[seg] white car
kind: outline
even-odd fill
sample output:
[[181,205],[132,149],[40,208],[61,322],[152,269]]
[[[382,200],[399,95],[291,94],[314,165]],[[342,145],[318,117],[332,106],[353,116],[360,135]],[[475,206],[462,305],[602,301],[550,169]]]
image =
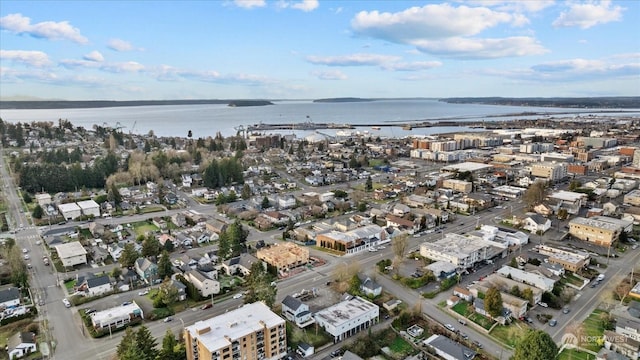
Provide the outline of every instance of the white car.
[[26,254],[27,252],[28,254],[28,249],[24,248],[23,247],[22,252]]
[[372,247],[367,250],[370,252],[375,252],[378,250],[374,247]]
[[455,328],[450,324],[445,324],[445,328],[446,328],[451,331],[454,332],[455,332]]
[[149,290],[146,290],[138,292],[139,297],[140,296],[144,296],[148,294],[149,292]]
[[30,258],[31,257],[27,254],[24,255],[24,260],[29,260]]
[[239,299],[243,297],[243,294],[242,293],[238,293],[234,295],[233,298],[234,299]]
[[63,297],[62,301],[66,308],[67,306],[67,308],[71,307],[71,304],[68,299],[64,298]]

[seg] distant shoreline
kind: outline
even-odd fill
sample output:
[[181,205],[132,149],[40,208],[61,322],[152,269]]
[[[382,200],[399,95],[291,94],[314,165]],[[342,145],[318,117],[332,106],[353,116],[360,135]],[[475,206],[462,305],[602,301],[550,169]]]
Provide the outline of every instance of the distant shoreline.
[[[439,99],[425,98],[358,98],[354,97],[328,98],[312,100],[313,103],[342,103],[369,102],[389,100],[434,100],[451,104],[477,104],[507,106],[534,107],[566,108],[579,109],[640,109],[640,96],[636,97],[595,97],[573,98],[519,98],[483,97],[443,98]],[[196,100],[142,100],[120,101],[98,100],[81,101],[49,100],[0,101],[0,109],[7,110],[13,109],[17,110],[42,109],[70,109],[149,106],[176,105],[227,105],[233,107],[259,106],[274,105],[273,101],[284,101],[280,100],[270,100],[250,99],[246,100],[232,99],[200,99]]]

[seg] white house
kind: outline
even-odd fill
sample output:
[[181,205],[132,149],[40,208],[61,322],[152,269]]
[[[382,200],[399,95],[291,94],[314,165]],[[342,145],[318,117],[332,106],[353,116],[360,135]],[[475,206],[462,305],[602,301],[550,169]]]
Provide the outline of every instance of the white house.
[[100,207],[98,203],[97,203],[93,200],[88,200],[84,201],[80,201],[76,203],[80,208],[83,215],[86,216],[92,216],[96,218],[100,216]]
[[81,216],[82,215],[81,208],[75,203],[67,203],[65,204],[60,204],[58,205],[58,209],[60,213],[64,218],[66,220],[72,220],[77,218]]
[[205,276],[200,271],[196,270],[190,270],[185,273],[185,279],[194,285],[200,294],[200,295],[204,297],[208,297],[212,295],[220,293],[220,283],[216,280],[210,279]]
[[96,330],[112,329],[116,329],[124,327],[131,322],[131,320],[138,318],[144,319],[144,315],[142,310],[134,301],[131,303],[126,305],[118,306],[94,313],[91,317],[92,324]]
[[98,296],[109,292],[113,290],[113,287],[111,283],[108,275],[105,275],[88,279],[87,280],[87,294],[90,296]]
[[288,320],[294,322],[298,327],[303,328],[315,322],[309,309],[309,306],[293,296],[287,295],[282,301],[281,305],[282,311],[283,316]]
[[538,233],[542,234],[549,230],[551,226],[551,220],[542,216],[538,214],[534,214],[527,217],[523,220],[523,228],[533,233]]
[[343,301],[334,305],[319,311],[314,316],[316,322],[330,334],[335,342],[341,341],[345,339],[369,328],[379,321],[379,306],[357,296],[353,297],[350,297]]
[[363,280],[361,284],[361,289],[367,296],[371,296],[375,297],[379,296],[382,292],[382,286],[377,283],[372,279],[368,277],[365,277],[367,278]]
[[37,202],[43,209],[47,207],[48,205],[52,203],[52,198],[50,194],[46,193],[35,194],[35,198]]
[[66,267],[71,267],[76,265],[85,264],[87,263],[87,257],[86,259],[87,252],[81,244],[77,241],[73,241],[68,243],[54,246],[62,263]]
[[0,291],[0,309],[12,308],[20,305],[20,293],[18,288],[13,287],[8,288]]
[[37,351],[35,334],[30,332],[21,332],[17,333],[7,340],[7,349],[8,355],[10,359],[17,359]]

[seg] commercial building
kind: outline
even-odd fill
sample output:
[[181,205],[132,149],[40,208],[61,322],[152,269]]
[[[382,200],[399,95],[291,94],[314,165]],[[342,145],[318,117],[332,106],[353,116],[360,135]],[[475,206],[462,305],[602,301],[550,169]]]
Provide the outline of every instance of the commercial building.
[[99,217],[100,215],[100,205],[93,200],[88,200],[84,201],[80,201],[76,203],[80,208],[82,213],[84,216],[88,216]]
[[367,329],[376,324],[379,320],[379,307],[375,304],[357,296],[353,296],[328,308],[318,311],[314,316],[316,322],[330,334],[333,336],[334,344]]
[[553,182],[561,181],[563,179],[567,177],[567,166],[565,163],[547,162],[542,162],[531,165],[531,175],[535,177],[542,178],[546,179]]
[[287,344],[285,320],[274,313],[263,302],[256,302],[251,304],[247,304],[235,310],[204,320],[198,321],[193,325],[184,328],[184,334],[188,360],[223,360],[276,360],[284,357],[287,352]]
[[443,172],[463,172],[468,171],[473,174],[476,175],[480,173],[484,173],[489,171],[493,169],[494,166],[481,163],[469,162],[462,162],[464,163],[455,164],[442,167],[441,170]]
[[534,286],[544,291],[552,291],[555,281],[547,277],[507,266],[505,265],[496,272],[505,277],[510,278],[516,281]]
[[567,250],[546,245],[541,245],[537,247],[540,254],[548,256],[549,263],[553,264],[557,264],[563,267],[565,270],[575,272],[589,265],[590,261],[590,255],[586,252],[576,250],[576,251]]
[[577,214],[582,206],[586,204],[588,198],[587,194],[574,192],[570,191],[561,190],[552,193],[548,196],[549,204],[556,212],[561,209],[565,209],[569,214]]
[[144,319],[144,315],[142,310],[134,301],[130,304],[123,305],[93,313],[91,317],[91,321],[93,326],[96,330],[101,331],[108,329],[112,331],[116,329],[124,327],[132,321],[138,319]]
[[443,181],[442,187],[444,188],[451,189],[457,192],[468,193],[472,191],[473,184],[471,182],[467,181],[460,180],[454,179],[447,179]]
[[58,205],[58,209],[60,213],[64,218],[66,220],[72,220],[77,218],[81,216],[82,215],[81,208],[75,203],[67,203],[65,204],[60,204]]
[[54,246],[62,263],[64,267],[71,267],[76,265],[85,264],[87,263],[87,257],[86,259],[87,252],[81,244],[77,241],[73,241],[68,243]]
[[367,225],[347,232],[342,232],[333,230],[316,236],[316,244],[321,247],[330,249],[347,254],[356,253],[365,250],[371,246],[375,246],[379,240],[386,240],[386,233],[384,229],[377,225]]
[[450,233],[445,235],[445,238],[431,243],[426,242],[420,245],[420,255],[436,261],[440,260],[449,262],[455,265],[460,269],[466,269],[481,261],[486,261],[503,254],[507,248],[506,245],[476,237],[470,238],[457,234]]
[[623,203],[627,205],[636,206],[640,206],[640,190],[634,190],[624,195],[623,199]]
[[259,259],[272,266],[277,268],[278,271],[282,273],[296,267],[306,265],[309,260],[309,252],[308,248],[299,246],[291,242],[286,242],[278,244],[277,243],[267,248],[262,248],[256,252],[256,257]]
[[584,218],[580,217],[572,219],[569,223],[569,234],[581,240],[590,242],[600,246],[611,246],[612,243],[618,240],[620,233],[624,231],[626,232],[631,231],[633,221],[629,220],[619,219],[603,216],[597,216],[589,218]]

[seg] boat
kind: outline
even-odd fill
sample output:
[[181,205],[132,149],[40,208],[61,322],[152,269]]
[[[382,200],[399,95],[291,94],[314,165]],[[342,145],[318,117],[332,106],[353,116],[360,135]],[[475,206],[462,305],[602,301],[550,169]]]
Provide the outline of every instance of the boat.
[[372,129],[375,130],[381,130],[381,127],[377,126],[372,126]]

